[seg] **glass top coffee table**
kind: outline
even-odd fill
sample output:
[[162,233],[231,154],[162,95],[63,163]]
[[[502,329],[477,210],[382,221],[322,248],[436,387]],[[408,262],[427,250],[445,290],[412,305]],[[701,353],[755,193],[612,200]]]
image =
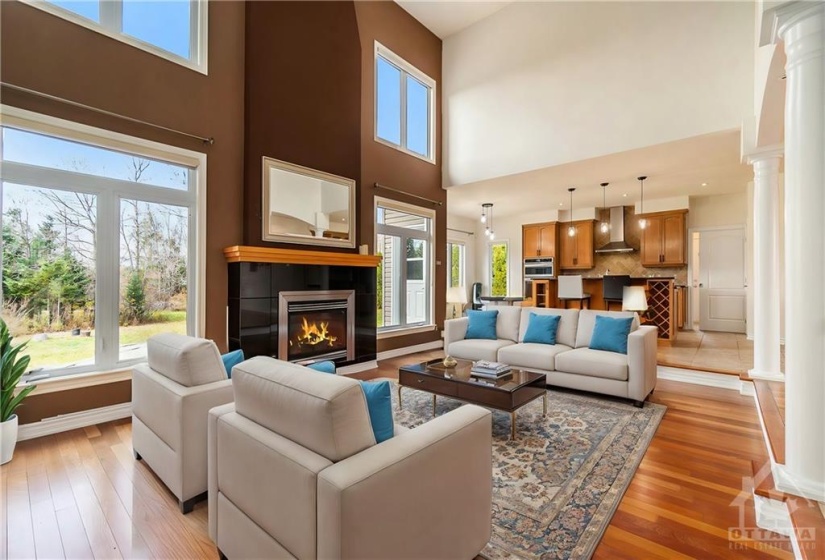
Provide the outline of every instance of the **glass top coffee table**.
[[401,388],[406,387],[432,393],[434,417],[437,396],[443,396],[510,413],[511,420],[511,437],[515,440],[516,430],[516,410],[539,398],[543,398],[543,412],[547,414],[547,395],[545,374],[524,371],[514,368],[509,374],[497,379],[473,376],[471,372],[473,362],[466,360],[457,360],[457,365],[450,368],[444,366],[440,358],[399,367],[398,404],[402,408]]

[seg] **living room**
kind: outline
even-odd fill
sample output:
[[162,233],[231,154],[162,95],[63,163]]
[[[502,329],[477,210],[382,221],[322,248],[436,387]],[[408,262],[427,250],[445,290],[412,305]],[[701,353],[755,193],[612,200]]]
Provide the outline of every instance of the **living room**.
[[[820,3],[760,3],[280,2],[49,2],[34,0],[0,2],[3,144],[4,318],[32,358],[16,395],[33,387],[17,410],[16,457],[4,466],[4,549],[9,557],[124,556],[197,557],[270,555],[275,548],[250,549],[210,526],[215,503],[200,501],[189,514],[149,452],[132,445],[144,436],[134,382],[155,337],[171,332],[204,338],[219,351],[306,361],[294,346],[323,339],[341,384],[357,379],[389,383],[399,440],[439,419],[441,427],[476,408],[458,407],[459,399],[497,411],[478,416],[492,428],[475,443],[493,452],[490,515],[480,521],[490,538],[472,552],[488,557],[708,557],[805,557],[819,542],[798,528],[820,527],[823,480],[821,422],[822,382],[814,376],[822,345],[820,292],[814,285],[823,267],[821,250],[803,256],[789,247],[818,247],[822,201],[811,187],[821,178],[821,75],[784,54],[801,29],[815,37],[811,51],[823,55]],[[579,276],[590,299],[556,314],[559,343],[572,353],[594,348],[586,323],[610,309],[603,278],[628,275],[628,289],[645,287],[644,306],[628,329],[616,381],[568,385],[551,366],[541,393],[528,392],[546,379],[525,365],[505,404],[467,395],[461,375],[442,372],[454,386],[436,384],[413,364],[442,362],[449,353],[451,321],[473,306],[474,282],[499,321],[513,347],[522,345],[533,309],[568,307],[554,287],[558,276]],[[699,304],[706,277],[693,257],[729,228],[741,236],[740,291],[724,294],[723,318]],[[644,267],[645,221],[667,213],[681,216],[681,259]],[[557,271],[548,279],[525,277],[526,226],[553,224]],[[440,537],[401,549],[364,547],[364,539],[343,535],[336,557],[382,550],[383,556],[438,555]],[[589,227],[592,264],[563,267],[568,228]],[[710,334],[708,354],[695,339],[703,320],[731,321],[735,352]],[[283,527],[267,535],[291,557],[323,555],[321,542],[309,550],[274,537]],[[666,286],[667,337],[650,283]],[[235,398],[244,406],[240,384],[259,374],[240,366]],[[317,326],[293,320],[292,310],[319,313]],[[470,507],[450,492],[441,513]],[[325,326],[339,315],[346,336],[329,336]],[[620,236],[630,252],[601,253]],[[164,519],[165,529],[138,519],[147,515]],[[536,300],[540,284],[550,290],[543,306]],[[336,303],[319,312],[316,301]]]

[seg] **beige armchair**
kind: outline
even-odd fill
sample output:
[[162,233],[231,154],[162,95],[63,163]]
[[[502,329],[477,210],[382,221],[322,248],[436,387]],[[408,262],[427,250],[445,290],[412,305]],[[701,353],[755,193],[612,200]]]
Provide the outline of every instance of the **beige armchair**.
[[396,426],[395,437],[376,445],[363,392],[356,380],[312,371],[302,366],[258,356],[233,368],[235,402],[209,411],[209,532],[223,558],[383,558],[472,559],[489,541],[491,529],[492,475],[491,413],[483,408],[466,405],[411,430]]
[[182,513],[190,512],[197,501],[204,499],[207,488],[207,424],[208,412],[211,408],[233,401],[233,390],[217,348],[212,341],[169,333],[152,336],[147,343],[148,363],[136,365],[132,377],[132,434],[135,459],[144,461],[178,499]]

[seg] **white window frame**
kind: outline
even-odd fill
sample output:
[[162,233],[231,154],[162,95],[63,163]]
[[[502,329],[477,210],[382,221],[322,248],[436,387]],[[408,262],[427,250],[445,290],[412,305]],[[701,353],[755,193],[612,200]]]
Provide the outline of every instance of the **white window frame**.
[[[435,81],[402,58],[375,40],[373,69],[374,77],[374,140],[379,143],[396,149],[404,153],[436,165],[435,107],[437,86]],[[382,58],[400,70],[400,107],[401,113],[400,138],[401,144],[396,144],[378,136],[378,84],[377,75],[379,58]],[[407,111],[405,75],[411,76],[426,86],[429,92],[428,101],[428,155],[425,156],[406,148],[406,134],[407,130],[406,115]]]
[[[187,331],[202,338],[205,332],[206,178],[207,155],[4,105],[0,105],[0,125],[142,156],[192,168],[189,187],[186,191],[155,186],[14,162],[3,161],[0,167],[0,181],[67,192],[82,192],[95,195],[98,215],[96,242],[95,301],[100,302],[120,301],[119,270],[112,270],[112,263],[119,263],[120,239],[118,221],[120,200],[125,199],[183,206],[189,209],[188,255],[193,257],[188,264],[187,285]],[[146,359],[119,360],[119,344],[112,342],[111,337],[119,338],[119,305],[111,309],[95,309],[95,364],[48,371],[52,379],[64,379],[69,376],[107,373],[124,369]],[[0,224],[2,220],[2,197],[0,197]]]
[[[428,262],[429,278],[425,278],[425,284],[427,292],[427,319],[423,322],[411,324],[406,324],[406,290],[400,290],[399,303],[405,321],[401,325],[391,326],[384,326],[377,329],[379,339],[435,329],[434,305],[435,293],[435,276],[436,214],[435,210],[380,197],[374,197],[375,244],[377,248],[377,239],[379,234],[398,236],[401,240],[402,252],[406,250],[406,238],[421,239],[429,242],[428,255]],[[379,207],[386,208],[419,216],[430,220],[430,232],[378,223],[377,215]],[[397,268],[400,280],[406,285],[407,279],[406,258],[401,258],[401,266]]]
[[492,249],[494,245],[505,245],[507,249],[507,262],[506,269],[507,273],[506,286],[506,291],[505,296],[510,295],[511,279],[511,273],[510,269],[511,259],[510,243],[508,239],[497,240],[488,241],[486,254],[487,264],[487,278],[489,283],[490,291],[488,295],[492,296],[493,277],[492,256]]
[[184,58],[162,48],[126,34],[122,30],[122,0],[100,0],[100,23],[94,21],[44,0],[20,0],[36,8],[111,38],[132,46],[208,76],[207,56],[208,52],[208,0],[189,0],[191,8],[190,29],[190,59]]
[[450,249],[450,245],[457,245],[461,247],[460,253],[459,272],[459,287],[466,287],[466,256],[467,246],[466,241],[454,239],[448,239],[447,244],[447,255],[446,259],[447,267],[447,288],[451,288],[452,264],[452,255]]

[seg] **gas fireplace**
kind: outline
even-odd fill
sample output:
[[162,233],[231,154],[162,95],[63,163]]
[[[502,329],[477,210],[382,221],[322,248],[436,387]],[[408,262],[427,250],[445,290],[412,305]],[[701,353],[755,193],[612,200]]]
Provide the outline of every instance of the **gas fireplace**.
[[279,293],[278,320],[278,358],[286,361],[333,360],[339,358],[354,360],[355,315],[354,308],[355,294],[354,290],[344,290],[330,291],[283,291]]

